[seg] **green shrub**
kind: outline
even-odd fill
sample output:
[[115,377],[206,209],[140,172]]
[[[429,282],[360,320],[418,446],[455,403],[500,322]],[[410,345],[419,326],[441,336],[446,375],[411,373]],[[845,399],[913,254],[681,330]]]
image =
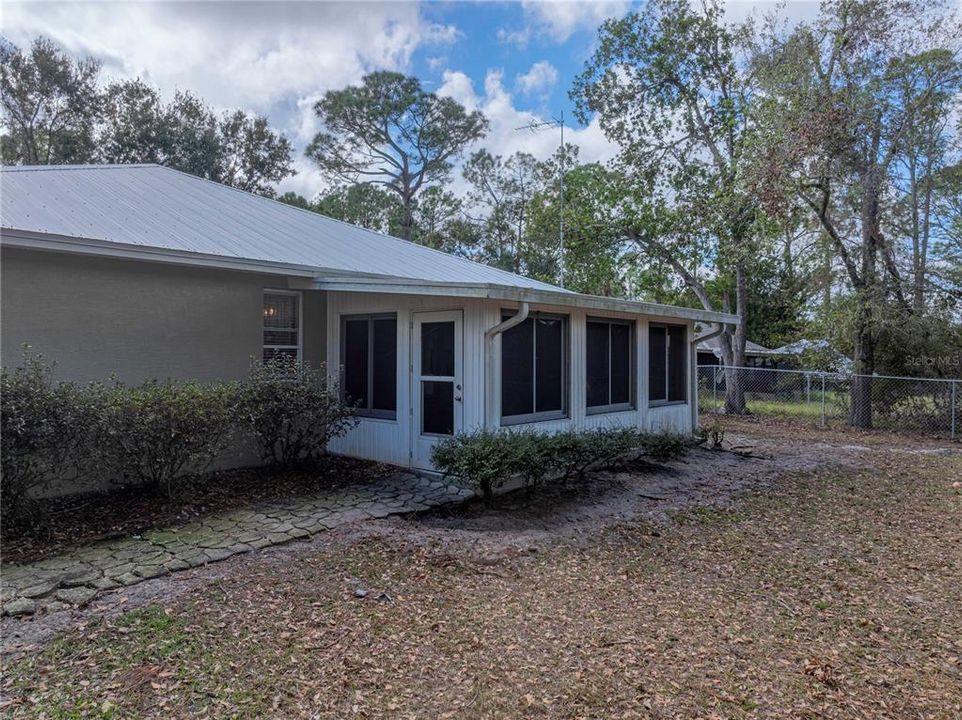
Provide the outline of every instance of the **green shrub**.
[[76,474],[87,456],[90,445],[87,432],[90,427],[91,409],[83,389],[72,383],[54,382],[52,375],[53,366],[47,364],[42,356],[26,354],[22,366],[9,370],[3,367],[0,379],[0,434],[2,441],[0,452],[0,486],[3,523],[20,521],[29,507],[31,495],[53,481],[66,479]]
[[228,447],[231,440],[238,403],[238,387],[232,383],[203,384],[194,382],[162,383],[150,381],[138,386],[119,384],[90,389],[97,395],[95,429],[96,459],[104,471],[114,479],[166,490],[169,495],[175,483],[187,475],[205,471],[216,456]]
[[661,462],[679,458],[685,455],[692,445],[693,440],[691,436],[679,433],[667,432],[643,432],[638,435],[637,446],[643,455],[650,457],[655,460]]
[[640,434],[636,428],[606,428],[586,431],[584,434],[594,450],[594,463],[608,465],[620,458],[639,449]]
[[288,357],[281,356],[263,363],[256,361],[252,363],[248,380],[243,384],[241,393],[244,418],[258,445],[263,460],[277,466],[316,461],[325,453],[329,441],[344,434],[356,424],[354,409],[341,401],[337,385],[327,380],[323,365],[317,369]]
[[599,428],[582,431],[567,431],[553,435],[551,443],[554,456],[552,461],[559,475],[567,479],[583,478],[588,469],[599,464],[608,464],[638,448],[638,431],[633,428]]
[[513,433],[482,430],[458,435],[438,443],[432,448],[431,459],[434,466],[446,475],[451,475],[461,478],[481,491],[486,502],[492,502],[494,489],[516,473],[518,445],[513,443]]
[[547,479],[562,479],[581,478],[590,467],[611,462],[633,452],[662,461],[682,456],[691,444],[689,438],[683,435],[667,433],[641,433],[632,427],[581,431],[567,431],[551,435],[528,430],[477,431],[463,434],[439,443],[432,450],[432,462],[437,469],[445,474],[459,477],[481,490],[483,496],[489,504],[493,497],[493,491],[511,477],[520,477],[528,488],[535,488]]
[[583,478],[587,469],[598,460],[597,448],[594,442],[596,431],[582,432],[569,430],[558,433],[552,437],[556,457],[555,461],[560,473],[566,478]]
[[540,486],[545,479],[559,474],[561,466],[556,435],[550,435],[526,429],[502,434],[503,452],[511,463],[511,475],[520,477],[526,488],[532,490]]

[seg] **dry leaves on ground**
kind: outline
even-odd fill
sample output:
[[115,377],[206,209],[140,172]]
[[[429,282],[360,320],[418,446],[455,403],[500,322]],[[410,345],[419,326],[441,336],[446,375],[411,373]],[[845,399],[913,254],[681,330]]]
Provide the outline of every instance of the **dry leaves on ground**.
[[424,532],[414,520],[393,539],[344,537],[279,563],[251,558],[246,569],[165,606],[155,606],[72,632],[35,654],[5,663],[3,689],[12,717],[115,717],[678,718],[962,718],[962,496],[950,483],[962,473],[962,457],[881,453],[867,456],[862,468],[799,473],[781,479],[774,491],[749,495],[732,510],[692,510],[679,514],[668,528],[626,522],[601,531],[589,542],[559,539],[532,552],[505,553],[484,565],[444,540],[445,528],[431,528],[435,542],[403,543],[403,534]]

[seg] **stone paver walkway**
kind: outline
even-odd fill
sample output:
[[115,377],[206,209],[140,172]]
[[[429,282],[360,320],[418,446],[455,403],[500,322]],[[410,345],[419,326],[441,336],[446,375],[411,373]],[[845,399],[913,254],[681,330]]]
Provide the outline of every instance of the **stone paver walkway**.
[[146,533],[142,536],[99,542],[62,555],[29,564],[5,566],[2,570],[3,615],[24,616],[43,611],[48,612],[86,604],[102,591],[135,584],[151,578],[225,559],[234,555],[315,535],[352,521],[413,512],[469,499],[474,491],[435,480],[404,473],[393,477],[310,495],[211,516],[199,521]]

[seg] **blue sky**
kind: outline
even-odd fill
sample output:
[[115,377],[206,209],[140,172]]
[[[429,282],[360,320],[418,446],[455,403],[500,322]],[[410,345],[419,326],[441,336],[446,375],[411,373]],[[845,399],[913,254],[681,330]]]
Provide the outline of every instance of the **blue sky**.
[[[10,41],[25,48],[37,34],[49,36],[75,55],[91,55],[103,61],[105,77],[144,77],[169,97],[178,89],[192,90],[219,109],[238,108],[265,115],[296,144],[298,174],[280,186],[312,197],[325,186],[324,180],[303,156],[303,149],[319,128],[311,106],[325,91],[357,83],[367,71],[387,68],[419,76],[425,87],[487,113],[492,127],[488,137],[479,144],[504,155],[521,149],[545,158],[559,143],[556,132],[519,132],[514,129],[531,120],[556,116],[561,111],[574,122],[568,90],[593,48],[598,25],[606,18],[622,15],[638,5],[622,0],[600,0],[593,2],[294,2],[86,2],[4,3],[0,31]],[[596,124],[570,130],[570,140],[578,144],[584,161],[608,160],[615,152]],[[737,2],[728,4],[733,19],[773,8],[772,3]],[[814,2],[790,3],[790,14],[810,15],[817,7]]]
[[[553,29],[534,17],[520,3],[498,2],[477,3],[459,2],[426,4],[422,6],[424,14],[440,23],[457,27],[464,36],[447,48],[423,48],[415,56],[414,71],[427,85],[440,86],[443,82],[441,71],[448,69],[461,70],[480,86],[489,70],[502,70],[510,88],[520,94],[519,105],[542,114],[566,109],[571,117],[571,104],[567,95],[572,79],[590,56],[596,37],[596,28],[602,18],[588,14],[575,25]],[[515,79],[530,72],[533,66],[546,64],[557,74],[557,81],[549,86],[532,88],[527,92],[516,86]],[[623,6],[619,3],[611,5],[612,15],[618,15]]]

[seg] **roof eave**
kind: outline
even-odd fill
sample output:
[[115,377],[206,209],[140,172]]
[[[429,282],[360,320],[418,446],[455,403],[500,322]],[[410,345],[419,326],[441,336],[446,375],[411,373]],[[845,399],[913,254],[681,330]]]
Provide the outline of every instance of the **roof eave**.
[[737,325],[738,317],[732,314],[675,306],[581,294],[561,289],[548,289],[481,283],[465,283],[409,279],[333,270],[324,268],[216,255],[44,233],[0,227],[0,244],[5,246],[183,265],[285,275],[300,279],[304,287],[349,292],[373,292],[483,298],[514,302],[522,302],[677,319]]
[[141,245],[118,243],[93,239],[6,228],[0,228],[0,246],[106,257],[221,269],[237,270],[307,278],[313,278],[319,273],[318,268],[307,266],[208,254]]
[[464,284],[423,281],[405,281],[395,282],[388,278],[373,280],[319,277],[311,284],[318,289],[347,292],[372,292],[481,298],[515,302],[521,302],[650,316],[655,317],[736,325],[739,321],[737,315],[691,308],[583,294],[562,290],[549,290],[504,286],[492,284]]

